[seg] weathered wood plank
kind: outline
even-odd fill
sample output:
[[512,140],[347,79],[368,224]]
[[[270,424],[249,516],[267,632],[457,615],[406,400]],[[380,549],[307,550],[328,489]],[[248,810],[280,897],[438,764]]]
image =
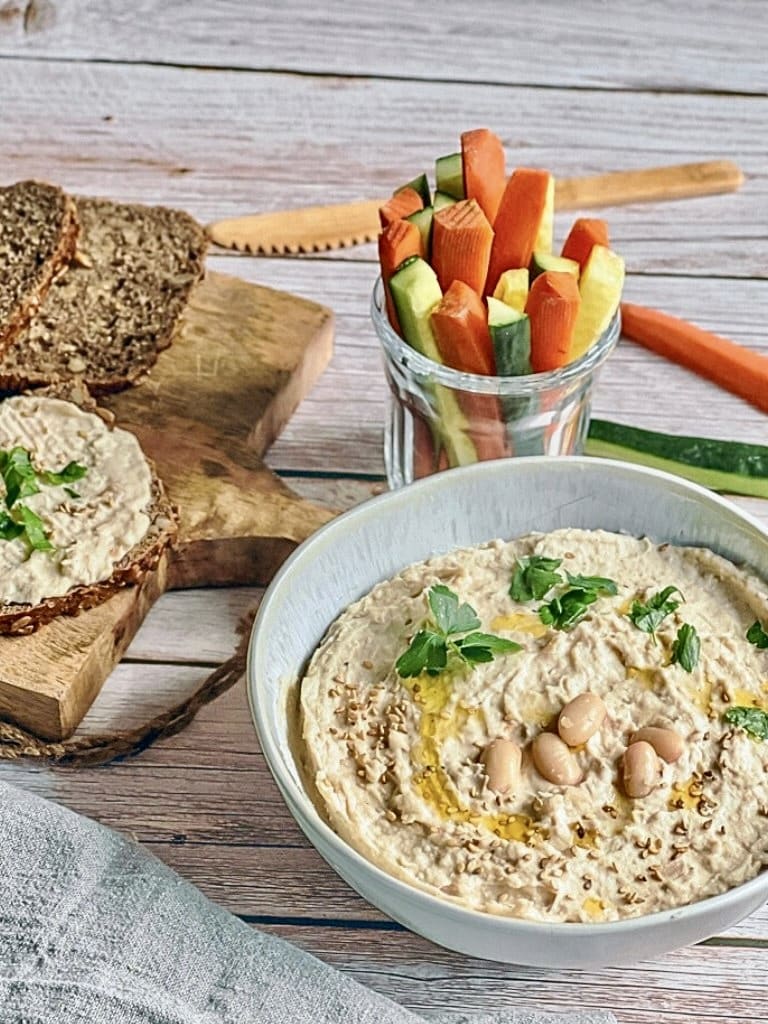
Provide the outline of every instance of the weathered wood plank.
[[506,27],[493,0],[478,0],[470,12],[457,0],[442,2],[439,8],[393,0],[385,6],[361,5],[348,0],[312,12],[299,0],[279,4],[220,2],[206,7],[175,0],[163,4],[144,0],[126,7],[114,0],[94,6],[85,0],[63,0],[25,3],[8,1],[0,9],[0,54],[138,61],[360,75],[392,75],[422,79],[614,88],[693,89],[756,93],[768,91],[768,80],[754,3],[710,3],[693,18],[684,6],[652,0],[642,6],[623,0],[612,5],[609,19],[600,0],[588,0],[575,8],[563,2],[518,7]]
[[474,960],[442,950],[411,933],[380,931],[370,935],[354,929],[260,925],[308,950],[376,990],[429,1017],[443,1008],[459,1013],[483,1013],[534,1007],[542,1011],[569,1013],[577,1009],[612,1009],[623,1024],[684,1024],[717,1020],[721,1024],[756,1024],[767,1019],[762,981],[768,960],[767,950],[690,947],[651,961],[629,967],[588,971],[525,968]]
[[[768,218],[768,184],[762,139],[768,112],[768,99],[671,94],[584,92],[444,83],[361,80],[110,65],[48,64],[23,60],[0,60],[0,94],[3,98],[0,151],[3,181],[26,176],[48,177],[74,190],[129,200],[180,205],[205,221],[251,212],[380,196],[432,165],[436,156],[456,149],[461,129],[487,124],[502,134],[511,162],[546,167],[563,176],[724,157],[740,162],[748,179],[736,195],[612,209],[610,216],[614,241],[633,271],[765,277],[768,264],[768,238],[761,228]],[[567,221],[559,219],[561,238]],[[403,125],[419,126],[405,134]]]

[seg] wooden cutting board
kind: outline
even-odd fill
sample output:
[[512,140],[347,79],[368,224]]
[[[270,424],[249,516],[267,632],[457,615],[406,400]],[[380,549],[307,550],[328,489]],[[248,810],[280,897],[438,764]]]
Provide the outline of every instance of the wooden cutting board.
[[118,424],[137,434],[144,450],[154,461],[180,516],[178,541],[140,587],[127,588],[102,605],[75,617],[60,618],[28,637],[0,637],[0,714],[46,739],[63,739],[74,731],[134,635],[150,606],[167,589],[216,585],[265,584],[294,547],[332,516],[331,512],[295,496],[260,460],[326,365],[332,352],[333,316],[328,309],[301,298],[212,272],[195,288],[172,346],[161,354],[148,380],[138,387],[99,401],[115,415]]

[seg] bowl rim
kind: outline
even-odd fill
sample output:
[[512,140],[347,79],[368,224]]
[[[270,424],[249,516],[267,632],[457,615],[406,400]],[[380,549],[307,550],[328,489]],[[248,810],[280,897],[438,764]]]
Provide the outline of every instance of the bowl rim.
[[385,356],[396,366],[408,369],[454,390],[506,396],[529,395],[552,390],[581,380],[595,373],[616,347],[621,337],[621,306],[617,307],[606,329],[592,345],[577,359],[558,369],[522,375],[485,375],[466,372],[435,362],[404,341],[391,326],[385,312],[383,283],[380,275],[375,281],[370,304],[370,312],[375,331]]
[[[768,546],[768,531],[760,521],[731,502],[702,486],[668,472],[615,459],[570,456],[528,456],[481,462],[444,471],[398,489],[367,499],[326,523],[297,547],[276,573],[263,596],[251,629],[247,652],[246,687],[250,713],[265,760],[293,818],[319,853],[312,831],[340,857],[355,866],[356,877],[368,875],[373,889],[393,891],[406,903],[417,904],[430,914],[452,917],[454,922],[542,939],[550,938],[555,934],[575,939],[618,937],[684,919],[689,920],[727,909],[733,901],[749,901],[759,893],[768,898],[768,868],[725,892],[686,904],[615,921],[577,922],[546,922],[481,911],[436,895],[387,872],[348,844],[322,817],[304,787],[296,783],[290,773],[281,768],[286,756],[293,763],[297,778],[301,777],[290,747],[287,755],[273,742],[263,709],[266,705],[257,699],[259,688],[256,663],[262,628],[284,582],[316,547],[324,544],[356,518],[375,516],[380,508],[410,503],[415,495],[450,487],[457,474],[464,476],[485,476],[507,471],[517,464],[591,466],[596,465],[672,485],[717,507],[751,527]],[[364,891],[363,897],[376,905]],[[283,689],[290,681],[282,680]]]

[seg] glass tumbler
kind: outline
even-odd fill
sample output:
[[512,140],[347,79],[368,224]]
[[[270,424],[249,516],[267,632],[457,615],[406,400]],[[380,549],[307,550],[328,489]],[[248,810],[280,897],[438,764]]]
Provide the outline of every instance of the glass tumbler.
[[511,377],[489,376],[464,373],[432,361],[408,345],[391,327],[385,311],[383,281],[378,279],[374,288],[371,309],[374,326],[382,348],[385,372],[390,390],[384,450],[388,484],[393,489],[440,470],[484,460],[512,456],[581,454],[588,428],[593,388],[597,371],[617,343],[620,333],[620,316],[618,310],[602,337],[579,359],[555,371]]

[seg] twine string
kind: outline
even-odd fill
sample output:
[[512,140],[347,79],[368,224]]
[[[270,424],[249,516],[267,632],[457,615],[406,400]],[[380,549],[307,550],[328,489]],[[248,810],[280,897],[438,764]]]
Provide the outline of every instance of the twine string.
[[104,764],[119,758],[132,756],[145,749],[159,739],[173,735],[184,729],[194,718],[200,709],[231,688],[242,676],[245,669],[250,628],[255,614],[252,610],[237,627],[240,638],[234,654],[205,678],[198,688],[181,702],[157,715],[142,725],[126,730],[117,730],[91,736],[76,737],[60,741],[45,741],[7,720],[0,718],[0,759],[13,760],[25,758],[45,760],[51,763],[81,766]]

